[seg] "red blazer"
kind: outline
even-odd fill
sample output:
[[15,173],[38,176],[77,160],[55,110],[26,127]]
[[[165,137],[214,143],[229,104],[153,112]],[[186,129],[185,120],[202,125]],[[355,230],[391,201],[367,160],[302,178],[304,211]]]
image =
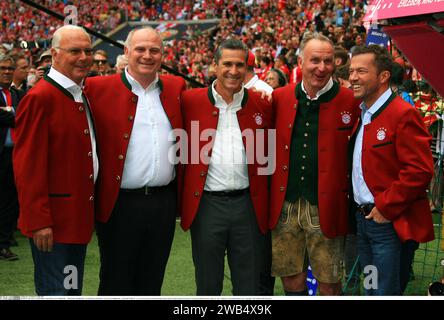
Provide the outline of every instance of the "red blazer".
[[[206,129],[217,129],[219,109],[214,104],[214,99],[210,88],[195,89],[184,92],[182,96],[183,109],[184,127],[188,135],[189,144],[188,153],[190,159],[191,155],[191,140],[198,140],[191,135],[191,121],[199,121],[199,135]],[[199,163],[193,164],[190,160],[184,168],[184,181],[181,196],[182,209],[181,224],[184,230],[189,229],[194,219],[197,212],[204,188],[209,164],[203,163],[199,156]],[[256,129],[268,129],[272,127],[272,111],[270,103],[262,99],[259,94],[245,89],[244,99],[242,103],[242,109],[237,112],[237,116],[241,132],[247,129],[252,129],[254,134],[255,148],[256,149],[257,134]],[[250,158],[247,152],[250,193],[260,230],[264,233],[268,230],[268,175],[258,175],[258,168],[267,166],[267,164],[260,165],[254,155],[254,159]],[[199,141],[199,155],[202,151],[209,141]],[[211,158],[211,148],[208,148],[208,154]],[[246,140],[244,136],[243,141],[246,149]],[[268,134],[264,138],[268,140]]]
[[[357,120],[359,112],[358,101],[354,99],[352,92],[348,89],[340,87],[336,96],[327,103],[321,103],[319,115],[318,148],[318,205],[321,230],[326,237],[331,238],[347,234],[349,218],[350,180],[348,154],[348,145],[354,124]],[[297,111],[296,84],[290,84],[285,87],[277,89],[273,92],[273,107],[275,111],[275,122],[277,139],[276,148],[276,171],[271,180],[270,220],[269,225],[271,229],[275,228],[280,216],[287,188],[290,156],[291,137]]]
[[45,77],[22,99],[17,109],[16,120],[16,127],[13,131],[13,137],[15,144],[13,155],[14,171],[20,206],[19,228],[27,237],[32,237],[33,231],[52,226],[54,241],[58,243],[85,244],[89,242],[94,228],[94,191],[92,149],[84,103],[76,103],[70,94],[51,79]]
[[[433,173],[434,166],[430,146],[431,138],[425,127],[418,111],[399,97],[392,95],[392,100],[387,106],[380,109],[378,113],[374,115],[371,123],[365,126],[362,153],[362,168],[365,181],[375,200],[375,205],[384,217],[392,221],[399,238],[403,241],[410,239],[420,242],[426,242],[434,239],[433,223],[426,190],[429,186]],[[357,123],[354,133],[360,127]]]
[[[119,193],[126,154],[135,117],[138,98],[131,90],[131,86],[126,79],[125,73],[108,76],[87,78],[85,90],[89,98],[94,116],[97,133],[98,149],[100,164],[99,176],[96,185],[96,219],[101,222],[106,223],[110,217]],[[179,77],[167,75],[160,75],[159,84],[161,90],[160,99],[173,129],[182,128],[182,119],[180,109],[180,96],[185,87],[185,81]]]

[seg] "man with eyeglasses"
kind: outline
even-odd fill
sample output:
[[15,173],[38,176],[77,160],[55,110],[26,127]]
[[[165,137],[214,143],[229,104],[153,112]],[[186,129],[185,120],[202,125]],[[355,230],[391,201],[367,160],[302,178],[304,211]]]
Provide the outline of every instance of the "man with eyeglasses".
[[163,52],[162,40],[158,32],[150,27],[132,30],[125,41],[125,54],[128,59],[128,65],[122,73],[106,77],[92,77],[87,79],[85,90],[90,98],[96,123],[101,167],[98,180],[96,206],[97,231],[101,260],[99,295],[160,295],[165,269],[170,251],[175,229],[177,194],[177,168],[167,156],[176,141],[171,141],[173,129],[182,128],[182,118],[180,110],[180,96],[185,87],[185,81],[180,77],[158,74],[161,64]]
[[93,59],[93,64],[91,68],[91,74],[95,73],[97,75],[103,76],[108,74],[110,67],[108,61],[108,56],[105,50],[96,50],[98,51],[94,52]]
[[19,257],[10,250],[11,242],[16,226],[18,215],[18,206],[17,193],[14,180],[12,161],[13,146],[14,146],[11,136],[11,129],[15,124],[15,110],[19,102],[23,95],[23,92],[11,86],[12,81],[15,68],[15,62],[11,56],[0,54],[0,260],[13,261]]
[[54,33],[52,41],[52,66],[48,74],[24,97],[19,106],[16,118],[16,127],[13,133],[15,144],[13,156],[14,169],[20,207],[19,228],[29,238],[34,264],[35,286],[37,295],[81,295],[86,247],[91,238],[94,227],[94,186],[99,170],[94,126],[88,100],[82,91],[83,80],[87,75],[92,63],[92,53],[90,37],[81,27],[67,25],[60,28]]

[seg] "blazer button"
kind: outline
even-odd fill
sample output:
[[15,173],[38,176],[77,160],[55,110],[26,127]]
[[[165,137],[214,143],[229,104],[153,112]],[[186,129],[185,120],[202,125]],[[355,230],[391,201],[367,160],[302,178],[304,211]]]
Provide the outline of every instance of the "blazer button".
[[203,177],[207,174],[206,173],[205,171],[201,171],[200,174],[201,177]]
[[84,132],[85,135],[89,135],[89,129],[85,129]]
[[292,126],[292,125],[291,122],[288,126],[289,130]]
[[79,106],[79,110],[78,108],[79,112],[83,112],[84,111],[84,107],[83,106]]
[[297,109],[297,104],[294,104],[293,108],[296,109]]
[[218,114],[218,112],[217,111],[213,111],[212,115],[215,116],[219,115]]
[[194,194],[195,197],[199,197],[200,194],[197,190]]
[[123,138],[127,140],[128,138],[129,140],[129,134],[127,133],[126,132],[123,136]]
[[133,96],[131,99],[132,102],[135,103],[136,103],[138,99],[136,98],[138,97]]
[[129,121],[133,121],[134,117],[133,115],[129,115],[128,118]]
[[92,152],[90,152],[92,151],[88,152],[88,157],[92,157]]
[[89,177],[90,180],[93,180],[94,177],[92,173]]
[[287,171],[288,167],[284,165],[283,168],[282,166],[283,171]]
[[119,155],[118,158],[119,160],[123,160],[124,158],[124,156],[123,155]]
[[121,178],[118,174],[116,177],[116,181],[120,181]]
[[288,144],[287,146],[286,144],[284,147],[285,150],[288,150],[289,148]]
[[94,201],[94,196],[90,196],[89,201]]
[[285,190],[284,186],[281,186],[280,189],[281,193],[282,192]]

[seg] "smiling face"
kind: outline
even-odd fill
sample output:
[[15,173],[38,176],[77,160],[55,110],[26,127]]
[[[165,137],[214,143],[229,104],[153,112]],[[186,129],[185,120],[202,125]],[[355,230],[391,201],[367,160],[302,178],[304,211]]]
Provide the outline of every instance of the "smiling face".
[[[91,43],[90,39],[83,31],[77,30],[63,30],[58,48],[52,48],[51,51],[53,59],[53,67],[58,71],[66,76],[79,85],[87,75],[92,64]],[[83,50],[87,49],[88,54]]]
[[301,66],[303,80],[305,88],[310,95],[313,96],[327,84],[334,71],[334,49],[330,42],[313,39],[308,42],[305,47],[303,53],[303,57],[299,57],[298,61]]
[[237,92],[241,90],[242,86],[245,76],[247,67],[246,66],[246,52],[243,50],[222,49],[222,53],[217,65],[215,65],[217,78],[216,86],[216,90],[223,96],[225,94],[232,95]]
[[375,63],[375,56],[371,53],[366,53],[364,54],[360,54],[352,57],[351,61],[349,81],[350,81],[355,98],[362,99],[368,107],[371,107],[378,98],[387,90],[390,77],[390,73],[386,71],[379,72]]
[[160,68],[162,60],[162,41],[159,35],[155,31],[147,29],[136,30],[129,42],[128,47],[125,46],[125,54],[128,59],[128,73],[132,76],[144,87],[146,87],[155,79],[156,75]]

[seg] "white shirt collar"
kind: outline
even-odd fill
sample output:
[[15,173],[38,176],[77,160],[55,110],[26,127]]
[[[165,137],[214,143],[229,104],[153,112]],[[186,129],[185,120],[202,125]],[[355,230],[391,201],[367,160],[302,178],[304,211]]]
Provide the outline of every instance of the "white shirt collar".
[[308,100],[316,100],[323,94],[330,90],[333,86],[333,80],[334,79],[330,78],[326,85],[320,90],[317,92],[315,98],[310,98],[310,97],[305,89],[304,85],[304,81],[302,80],[301,86],[303,91],[306,95]]
[[378,111],[382,106],[390,97],[392,93],[392,91],[389,87],[375,102],[370,108],[367,107],[363,101],[360,105],[361,111],[362,109],[364,113],[368,113],[371,115],[372,115]]
[[72,93],[76,93],[76,94],[82,91],[83,81],[82,82],[81,86],[74,82],[74,81],[58,71],[52,67],[51,67],[49,72],[47,76],[51,78],[65,89]]
[[158,83],[159,79],[157,72],[154,80],[145,90],[142,86],[138,81],[129,74],[128,69],[128,65],[125,69],[125,74],[133,90],[141,91],[144,92],[148,92],[157,88],[158,87]]
[[237,106],[241,106],[244,95],[244,88],[243,84],[241,90],[233,95],[233,101],[229,104],[224,100],[220,94],[216,92],[215,85],[217,80],[214,80],[212,84],[212,93],[215,100],[215,102],[216,106],[220,106],[228,108],[228,107],[233,106],[233,107]]

